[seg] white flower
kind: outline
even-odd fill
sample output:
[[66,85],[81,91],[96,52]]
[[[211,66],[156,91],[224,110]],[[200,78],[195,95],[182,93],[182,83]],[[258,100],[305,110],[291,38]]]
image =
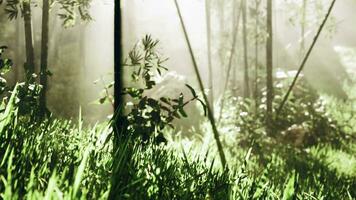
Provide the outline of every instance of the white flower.
[[248,113],[246,112],[241,112],[240,115],[242,117],[244,117],[248,115]]

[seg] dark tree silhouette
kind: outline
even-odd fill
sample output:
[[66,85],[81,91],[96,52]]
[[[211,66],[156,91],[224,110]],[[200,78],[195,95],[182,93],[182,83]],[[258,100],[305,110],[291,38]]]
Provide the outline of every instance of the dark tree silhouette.
[[[117,194],[116,190],[120,184],[120,180],[117,179],[118,173],[115,169],[119,164],[121,160],[117,158],[117,154],[120,150],[119,141],[119,137],[123,135],[124,125],[123,117],[122,112],[123,100],[122,93],[123,87],[122,72],[122,28],[121,1],[115,1],[114,10],[114,82],[114,107],[113,124],[112,124],[114,132],[113,143],[113,149],[112,154],[114,162],[113,167],[113,174],[111,182],[112,182],[109,195],[109,199],[118,199],[120,194]],[[128,177],[121,177],[121,179],[126,180]],[[127,152],[125,156],[130,156]]]
[[23,1],[22,5],[24,21],[25,38],[26,48],[26,60],[25,67],[28,77],[27,75],[28,80],[31,76],[31,74],[35,73],[35,64],[34,59],[35,61],[33,38],[33,34],[32,29],[33,29],[32,25],[31,6],[31,1]]
[[242,0],[242,12],[243,30],[242,39],[243,39],[244,63],[244,97],[246,98],[250,97],[250,90],[249,81],[250,83],[249,76],[249,71],[248,60],[248,56],[247,45],[248,47],[247,38],[247,2],[246,0]]
[[123,104],[123,100],[121,92],[123,88],[122,71],[122,53],[123,55],[122,48],[122,29],[121,31],[122,24],[121,19],[122,21],[121,8],[120,1],[116,1],[115,4],[115,12],[114,21],[115,25],[114,30],[114,81],[115,79],[114,88],[114,108],[115,116],[114,114],[115,124],[115,133],[114,142],[116,141],[118,134],[123,130],[120,130],[120,127],[123,127],[122,120],[121,121],[122,114],[121,112]]
[[266,56],[267,76],[267,81],[266,79],[267,87],[267,96],[266,105],[267,109],[266,114],[266,124],[268,134],[271,134],[272,122],[273,121],[272,117],[273,107],[272,109],[273,95],[273,38],[272,17],[272,0],[267,0],[267,31],[268,35],[266,47]]
[[42,15],[42,29],[41,50],[41,58],[40,79],[40,84],[44,87],[41,91],[40,98],[40,113],[43,117],[46,111],[46,99],[47,85],[48,57],[49,29],[49,13],[50,5],[49,0],[43,0]]
[[[90,4],[90,0],[72,1],[62,1],[56,0],[52,1],[48,0],[43,0],[42,17],[42,25],[41,29],[42,33],[41,44],[41,59],[40,78],[40,82],[43,87],[42,91],[41,91],[39,103],[40,113],[42,117],[46,110],[46,97],[48,68],[49,42],[49,25],[50,7],[56,3],[60,5],[60,10],[61,12],[57,14],[63,21],[63,26],[67,27],[75,24],[76,16],[78,13],[82,21],[90,21],[91,17],[89,13]],[[25,67],[26,77],[27,81],[34,82],[37,80],[33,76],[33,74],[36,73],[35,62],[35,57],[32,19],[31,10],[31,0],[27,1],[19,1],[7,0],[5,1],[0,1],[0,5],[1,3],[6,2],[5,12],[7,13],[9,19],[12,20],[16,19],[20,9],[24,22],[24,29],[26,53],[26,61],[24,67]]]
[[259,102],[258,97],[259,99],[258,90],[258,81],[259,55],[259,17],[259,6],[261,2],[261,0],[255,0],[255,74],[254,79],[255,77],[254,84],[254,91],[255,107],[255,111],[257,114],[258,110],[258,106]]

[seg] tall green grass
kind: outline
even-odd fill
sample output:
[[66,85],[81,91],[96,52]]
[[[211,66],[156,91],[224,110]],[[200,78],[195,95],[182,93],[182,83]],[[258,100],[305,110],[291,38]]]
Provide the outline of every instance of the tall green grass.
[[[112,131],[108,123],[100,124],[90,127],[82,127],[81,119],[77,124],[67,120],[49,119],[43,122],[29,121],[26,117],[16,115],[16,110],[9,100],[6,108],[7,112],[2,113],[2,126],[7,127],[1,132],[0,159],[0,193],[2,199],[108,199],[111,194],[114,199],[354,199],[356,195],[354,188],[356,188],[356,174],[339,172],[340,168],[331,165],[330,158],[340,152],[330,147],[321,146],[309,149],[309,152],[301,152],[291,148],[275,147],[276,150],[266,155],[265,164],[261,162],[253,148],[246,149],[240,148],[234,156],[230,155],[230,171],[222,171],[219,166],[214,164],[217,156],[211,144],[209,151],[201,152],[201,140],[195,139],[191,140],[192,144],[189,149],[181,146],[185,142],[172,140],[166,145],[143,144],[139,141],[127,140],[122,140],[116,153],[114,163],[111,144],[107,139]],[[111,189],[113,181],[116,187]]]

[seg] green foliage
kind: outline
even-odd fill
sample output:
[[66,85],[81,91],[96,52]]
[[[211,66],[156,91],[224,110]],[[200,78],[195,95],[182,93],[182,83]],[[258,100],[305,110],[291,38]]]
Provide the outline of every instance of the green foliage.
[[0,106],[4,107],[3,106],[5,107],[3,112],[0,113],[0,121],[1,119],[0,126],[0,133],[4,132],[4,131],[10,124],[12,122],[13,116],[17,114],[18,110],[15,105],[16,105],[16,98],[18,91],[16,86],[10,98],[8,104],[7,102],[6,108],[4,103]]
[[118,181],[116,188],[112,191],[117,199],[204,199],[208,198],[219,199],[223,199],[227,198],[230,185],[229,180],[229,176],[227,172],[220,173],[204,164],[199,158],[192,161],[183,155],[179,155],[166,146],[150,145],[148,148],[136,143],[132,149],[127,148],[127,144],[123,143],[116,156],[120,158],[120,163],[117,164],[119,173],[115,173],[114,180]]
[[60,12],[58,15],[63,21],[63,26],[65,27],[69,27],[75,25],[78,15],[82,21],[90,21],[92,20],[91,16],[89,12],[91,0],[59,0],[55,1],[60,5]]
[[296,176],[295,172],[294,172],[289,179],[283,192],[283,198],[281,199],[286,200],[291,200],[295,199],[296,190],[295,186],[296,182]]
[[[130,101],[127,105],[126,109],[128,114],[124,118],[125,121],[124,126],[127,132],[126,135],[131,135],[135,138],[140,136],[143,141],[146,141],[152,138],[158,142],[163,142],[166,140],[163,135],[163,130],[168,126],[174,128],[172,124],[173,120],[188,117],[184,107],[192,102],[196,100],[202,103],[203,107],[206,108],[202,100],[201,101],[192,86],[186,85],[192,94],[190,99],[186,100],[182,92],[175,98],[171,98],[163,96],[157,99],[149,97],[146,93],[157,85],[156,78],[162,76],[163,72],[169,70],[162,65],[166,59],[162,59],[156,49],[159,40],[153,40],[148,34],[140,43],[136,45],[132,51],[130,51],[129,56],[124,65],[126,68],[127,66],[132,73],[131,74],[132,81],[130,86],[123,88],[122,94],[128,96]],[[112,97],[105,95],[105,96],[98,101],[102,102]],[[107,91],[109,87],[108,85],[105,89]]]
[[[120,158],[113,178],[119,182],[115,191],[119,199],[278,199],[295,195],[299,199],[350,199],[356,195],[352,189],[356,184],[354,176],[341,175],[330,168],[323,152],[331,153],[331,151],[322,147],[311,150],[311,154],[307,156],[293,151],[273,152],[268,159],[266,167],[261,168],[256,165],[256,155],[251,148],[246,154],[240,149],[240,154],[245,154],[245,158],[235,163],[230,171],[219,172],[214,166],[214,162],[210,162],[207,154],[203,156],[192,156],[194,152],[187,152],[167,146],[148,145],[144,147],[139,140],[122,140],[119,145],[116,157]],[[51,119],[38,124],[32,122],[11,124],[12,128],[5,131],[8,136],[1,135],[0,155],[0,175],[1,179],[0,188],[0,193],[4,199],[107,199],[109,194],[112,160],[111,145],[104,143],[111,130],[107,124],[85,129],[80,128],[80,124],[76,125],[71,122]],[[13,116],[14,122],[19,119]]]
[[[336,146],[342,145],[340,141],[345,141],[346,134],[343,129],[343,126],[330,116],[327,111],[325,102],[315,90],[311,88],[305,79],[302,79],[294,89],[291,96],[284,109],[279,116],[276,116],[276,130],[285,131],[294,125],[301,125],[306,132],[304,141],[304,145],[307,146],[323,143],[327,143]],[[281,87],[277,90],[275,100],[276,106],[280,103],[285,90],[284,86],[289,85],[287,81],[278,83]]]
[[12,66],[12,61],[10,59],[4,58],[2,56],[4,52],[7,48],[6,46],[0,46],[0,95],[3,95],[4,93],[7,89],[7,82],[4,77],[7,72],[9,72]]
[[[14,86],[9,86],[4,76],[7,73],[11,70],[12,66],[12,61],[6,58],[2,58],[2,54],[7,47],[3,46],[0,49],[0,94],[2,98],[2,102],[0,106],[0,114],[5,116],[9,115],[10,110],[16,109],[16,113],[20,116],[25,116],[26,118],[30,117],[31,119],[37,117],[38,112],[39,108],[38,104],[39,96],[42,86],[29,80],[26,82],[18,83]],[[36,75],[32,75],[33,80]]]
[[[317,144],[329,144],[339,148],[346,148],[348,139],[351,135],[346,133],[345,127],[346,123],[340,123],[332,117],[327,109],[325,100],[314,90],[313,90],[304,79],[297,83],[290,96],[290,97],[280,115],[274,117],[274,138],[267,137],[265,126],[265,120],[266,106],[265,108],[266,93],[265,88],[262,89],[261,104],[256,108],[255,100],[246,99],[234,97],[227,93],[227,102],[229,109],[224,112],[220,126],[224,127],[223,132],[228,132],[235,131],[239,133],[235,136],[241,145],[248,148],[252,143],[256,151],[259,150],[263,156],[265,150],[269,151],[274,147],[275,143],[282,143],[289,146],[304,149]],[[277,108],[282,100],[290,81],[288,78],[284,80],[280,80],[275,83],[275,90],[274,107]]]
[[348,95],[347,99],[340,99],[336,97],[330,95],[324,94],[323,93],[321,97],[325,103],[325,106],[328,111],[329,115],[339,124],[340,124],[343,129],[345,133],[345,137],[351,140],[356,140],[355,134],[356,132],[356,125],[355,127],[356,121],[355,115],[356,113],[356,102],[354,101],[356,98],[355,86],[355,81],[354,79],[349,82],[345,82],[344,87],[344,91],[348,91]]
[[[310,149],[308,154],[291,149],[286,149],[282,146],[275,146],[275,150],[266,155],[266,165],[261,167],[257,159],[258,155],[252,147],[246,153],[241,147],[235,156],[247,155],[240,160],[234,161],[230,159],[231,170],[221,172],[214,167],[214,163],[208,157],[215,157],[214,153],[207,153],[202,156],[194,156],[194,149],[190,151],[182,151],[173,145],[159,146],[151,144],[142,147],[141,141],[128,139],[120,141],[115,161],[117,166],[113,179],[118,181],[115,191],[121,199],[278,199],[294,196],[298,199],[353,199],[356,195],[352,188],[356,187],[355,174],[344,174],[336,172],[330,165],[330,156],[335,154],[332,148],[319,147]],[[49,119],[40,123],[33,121],[28,121],[18,115],[12,114],[9,118],[10,124],[0,133],[0,194],[3,199],[108,199],[110,185],[110,179],[113,174],[111,170],[112,161],[112,148],[110,144],[105,142],[111,131],[107,123],[90,128],[82,128],[81,121],[77,126],[69,121]],[[192,141],[195,149],[200,146],[199,141]],[[12,108],[12,112],[17,107],[8,106]]]
[[[3,176],[0,185],[0,191],[11,191],[12,195],[11,197],[15,199],[23,199],[25,196],[30,199],[44,198],[49,196],[52,199],[57,199],[64,196],[67,199],[74,199],[86,196],[96,199],[102,196],[109,183],[109,162],[110,154],[107,146],[104,148],[94,137],[99,137],[99,134],[107,134],[108,130],[104,128],[93,128],[93,132],[79,132],[70,121],[62,121],[52,120],[34,125],[29,122],[24,122],[21,120],[22,123],[18,125],[12,124],[11,129],[6,130],[5,134],[1,135],[2,144],[0,149],[3,156],[0,157],[2,165],[1,169],[12,169],[5,171],[1,170],[0,176]],[[89,133],[96,133],[92,135]]]
[[[287,19],[289,23],[293,26],[299,26],[301,25],[307,28],[315,26],[315,24],[319,24],[322,20],[324,18],[326,7],[325,1],[317,0],[312,2],[308,1],[305,1],[306,5],[305,6],[303,0],[299,1],[289,0],[285,1],[284,9],[287,15]],[[336,17],[331,16],[327,23],[325,28],[325,32],[329,38],[335,35],[337,22],[336,21]]]
[[[59,5],[60,12],[57,14],[59,18],[63,20],[63,27],[69,27],[74,26],[79,15],[82,21],[88,21],[92,20],[89,12],[91,0],[54,0],[49,2],[52,5]],[[27,0],[23,1],[15,0],[0,0],[0,4],[6,3],[4,10],[7,14],[9,20],[15,20],[19,15],[19,11],[23,16],[23,3],[29,3],[32,5],[38,6],[41,1],[37,1]]]

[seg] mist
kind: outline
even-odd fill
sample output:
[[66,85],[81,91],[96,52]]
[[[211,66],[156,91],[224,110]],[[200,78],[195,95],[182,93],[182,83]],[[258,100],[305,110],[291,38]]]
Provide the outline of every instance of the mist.
[[[73,27],[63,28],[61,19],[55,14],[55,10],[51,11],[50,50],[49,66],[53,75],[50,79],[48,94],[49,107],[59,116],[76,117],[81,106],[84,116],[92,122],[105,119],[112,111],[110,106],[95,105],[95,102],[105,85],[113,81],[113,32],[114,28],[113,15],[113,1],[95,0],[91,2],[90,13],[93,20],[86,22],[78,20]],[[188,82],[196,85],[196,80],[191,60],[173,1],[157,0],[125,0],[123,4],[123,38],[124,56],[128,53],[132,48],[144,35],[149,34],[160,41],[159,51],[169,60],[165,63],[169,70],[187,78]],[[354,65],[347,65],[343,59],[344,54],[353,50],[356,42],[353,36],[353,24],[352,20],[353,12],[356,6],[353,1],[347,0],[337,4],[332,15],[332,19],[329,23],[329,31],[324,31],[303,72],[313,87],[342,98],[346,95],[342,89],[342,84],[350,75],[346,71],[353,71]],[[290,70],[297,69],[303,55],[300,51],[300,44],[302,39],[300,27],[290,22],[294,16],[288,9],[288,1],[276,1],[273,9],[274,15],[274,69]],[[234,9],[230,1],[224,5],[224,18],[218,20],[218,13],[212,13],[212,33],[213,57],[212,61],[214,78],[213,83],[217,96],[221,95],[222,87],[225,77],[220,69],[226,69],[232,41]],[[197,1],[186,1],[180,1],[190,40],[206,87],[208,83],[208,56],[207,52],[205,3],[201,0]],[[24,60],[23,28],[21,19],[16,19],[6,24],[6,28],[17,34],[18,42],[7,41],[10,51],[16,51],[10,47],[18,45],[20,54],[16,62],[16,70],[21,71]],[[305,48],[310,45],[318,25],[317,12],[308,11],[308,17],[312,21],[306,28],[304,38]],[[39,57],[41,15],[41,7],[34,7],[34,39],[36,48],[36,56]],[[233,62],[242,70],[242,52],[237,52]],[[262,49],[259,53],[261,65],[265,62],[265,54]],[[251,65],[252,63],[253,46],[249,49]],[[242,73],[235,72],[238,79],[242,80]],[[68,109],[63,109],[58,102],[64,103]],[[1,41],[6,41],[6,36],[2,36]],[[254,43],[252,36],[248,41]],[[224,42],[219,38],[223,34]],[[259,48],[263,49],[263,45],[259,44]],[[224,27],[219,24],[222,20]],[[15,79],[20,75],[13,75]]]

